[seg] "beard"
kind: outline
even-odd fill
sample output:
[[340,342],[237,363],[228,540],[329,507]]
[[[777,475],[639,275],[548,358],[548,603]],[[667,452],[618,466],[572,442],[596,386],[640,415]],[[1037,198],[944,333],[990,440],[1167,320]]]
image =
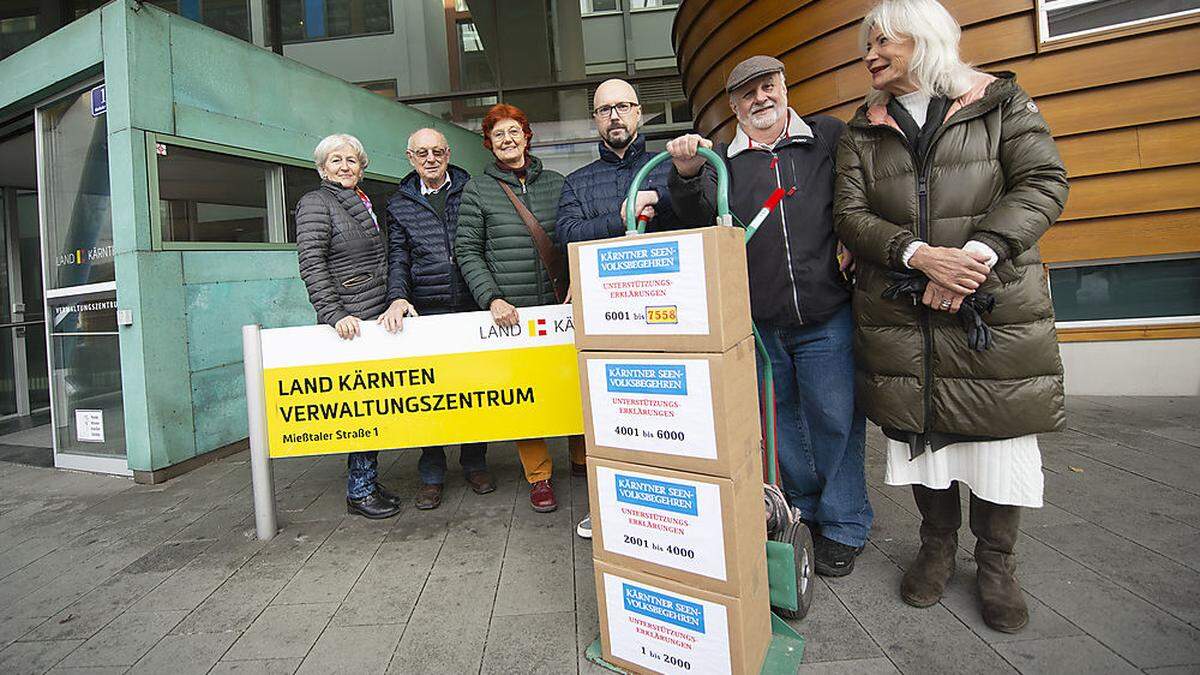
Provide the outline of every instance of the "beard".
[[771,106],[771,107],[749,112],[747,115],[738,115],[739,122],[759,130],[764,130],[769,129],[779,122],[780,114],[777,106]]
[[625,149],[632,141],[634,136],[624,127],[611,127],[603,137],[603,139],[608,146],[615,150]]

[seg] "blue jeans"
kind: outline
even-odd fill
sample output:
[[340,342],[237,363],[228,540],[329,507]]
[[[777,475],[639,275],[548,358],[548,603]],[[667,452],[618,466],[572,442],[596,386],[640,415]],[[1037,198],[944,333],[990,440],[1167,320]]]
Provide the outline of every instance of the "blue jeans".
[[347,499],[362,499],[374,492],[378,476],[378,451],[350,453],[347,457],[348,478],[347,483]]
[[[432,446],[424,448],[418,462],[418,470],[422,483],[443,485],[447,467],[446,455],[443,446]],[[460,463],[465,475],[477,471],[487,471],[486,456],[487,443],[469,443],[460,445]]]
[[867,497],[864,463],[865,437],[865,415],[855,406],[853,333],[851,305],[847,304],[823,324],[799,327],[759,327],[772,366],[776,397],[777,451],[783,490],[792,505],[800,509],[805,520],[816,522],[820,535],[850,546],[863,546],[873,521],[873,512]]

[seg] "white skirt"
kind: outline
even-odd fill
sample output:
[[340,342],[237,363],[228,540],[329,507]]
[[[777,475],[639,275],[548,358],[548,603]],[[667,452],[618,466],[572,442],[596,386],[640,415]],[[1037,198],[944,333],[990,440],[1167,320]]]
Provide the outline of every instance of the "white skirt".
[[967,485],[975,495],[987,501],[998,504],[1039,508],[1043,506],[1044,484],[1040,451],[1035,434],[1015,438],[983,442],[967,442],[952,444],[935,451],[927,450],[913,460],[909,459],[909,444],[887,439],[887,469],[885,481],[890,485],[920,484],[933,489],[946,489],[956,480]]

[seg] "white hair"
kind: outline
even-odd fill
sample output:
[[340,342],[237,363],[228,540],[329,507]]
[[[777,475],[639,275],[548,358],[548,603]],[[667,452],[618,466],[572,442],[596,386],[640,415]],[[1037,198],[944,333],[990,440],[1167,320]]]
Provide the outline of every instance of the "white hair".
[[[860,44],[867,45],[871,31],[876,27],[890,40],[913,40],[914,48],[909,70],[914,83],[924,92],[932,96],[958,97],[970,90],[974,70],[962,60],[959,51],[962,28],[938,0],[882,0],[867,13],[860,27]],[[866,95],[868,105],[884,104],[888,99],[889,93],[873,89]]]
[[369,160],[366,152],[360,141],[352,135],[339,133],[330,135],[321,140],[316,147],[313,155],[315,164],[319,174],[325,179],[324,165],[330,154],[342,147],[348,146],[354,151],[363,170],[368,166]]

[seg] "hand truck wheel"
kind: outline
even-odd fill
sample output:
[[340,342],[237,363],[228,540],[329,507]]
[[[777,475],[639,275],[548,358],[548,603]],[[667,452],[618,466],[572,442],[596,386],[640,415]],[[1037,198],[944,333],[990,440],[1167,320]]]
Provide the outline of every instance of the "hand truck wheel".
[[777,607],[772,608],[775,613],[785,619],[800,619],[806,616],[812,604],[814,588],[814,574],[815,568],[812,536],[807,526],[797,519],[776,540],[792,544],[795,555],[797,606],[795,610]]

